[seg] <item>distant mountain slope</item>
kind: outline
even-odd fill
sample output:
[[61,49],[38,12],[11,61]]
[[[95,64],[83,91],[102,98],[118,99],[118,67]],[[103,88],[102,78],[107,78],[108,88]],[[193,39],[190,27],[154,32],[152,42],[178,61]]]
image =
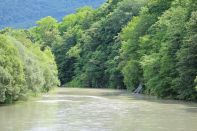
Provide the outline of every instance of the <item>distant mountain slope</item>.
[[91,6],[95,8],[101,5],[105,0],[0,0],[0,28],[3,28],[8,26],[16,28],[26,28],[34,25],[37,20],[46,16],[52,16],[58,19],[58,20],[62,20],[60,19],[67,14],[75,12],[76,9],[81,7],[84,6]]

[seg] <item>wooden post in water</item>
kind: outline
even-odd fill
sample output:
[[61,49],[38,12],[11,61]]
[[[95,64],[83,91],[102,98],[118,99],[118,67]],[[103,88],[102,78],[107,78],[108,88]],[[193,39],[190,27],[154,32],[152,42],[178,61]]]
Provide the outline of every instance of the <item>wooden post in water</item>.
[[141,83],[140,83],[138,87],[134,92],[136,94],[140,94],[142,90],[143,87]]

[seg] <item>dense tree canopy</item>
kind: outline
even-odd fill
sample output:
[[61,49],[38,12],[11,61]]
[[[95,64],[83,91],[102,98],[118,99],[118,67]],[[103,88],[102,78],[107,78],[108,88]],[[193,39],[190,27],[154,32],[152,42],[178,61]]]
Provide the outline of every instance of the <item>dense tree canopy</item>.
[[[149,94],[156,95],[160,97],[192,100],[196,99],[196,84],[195,80],[196,76],[196,64],[195,52],[197,52],[195,45],[195,37],[196,33],[195,26],[195,18],[196,4],[191,0],[184,1],[182,0],[150,0],[146,1],[122,0],[107,1],[103,6],[96,10],[92,11],[86,9],[86,13],[83,15],[84,9],[80,12],[66,17],[63,22],[59,24],[59,28],[63,41],[60,47],[55,49],[54,51],[58,64],[61,83],[68,86],[93,87],[97,87],[102,88],[106,87],[113,88],[126,88],[130,90],[133,90],[137,88],[139,84],[143,84],[144,93]],[[83,14],[82,16],[78,14]]]
[[75,87],[109,88],[135,90],[139,85],[143,85],[143,93],[157,96],[163,98],[169,98],[185,100],[197,100],[197,43],[197,5],[196,0],[109,0],[99,8],[95,10],[89,7],[85,7],[77,10],[75,14],[71,14],[64,17],[62,22],[58,23],[53,17],[47,17],[39,20],[36,27],[25,31],[2,31],[0,39],[1,44],[0,69],[1,78],[0,81],[0,101],[15,100],[27,93],[29,91],[38,92],[42,90],[47,90],[51,87],[58,84],[56,67],[52,53],[54,54],[59,74],[61,85]]
[[49,48],[42,51],[40,49],[40,45],[34,44],[30,41],[31,40],[26,38],[26,33],[23,31],[19,31],[8,30],[6,31],[2,31],[0,35],[0,75],[0,103],[10,103],[16,100],[26,98],[28,94],[37,94],[37,93],[49,91],[49,89],[59,84],[59,80],[57,78],[57,68],[55,63],[54,58]]

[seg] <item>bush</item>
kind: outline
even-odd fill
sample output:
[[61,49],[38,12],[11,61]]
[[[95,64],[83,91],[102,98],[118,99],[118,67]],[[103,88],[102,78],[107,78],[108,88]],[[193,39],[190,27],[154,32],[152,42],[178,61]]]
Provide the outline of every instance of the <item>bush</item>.
[[44,91],[44,92],[48,91],[53,87],[59,85],[59,82],[57,76],[57,68],[55,63],[54,58],[50,50],[46,49],[45,51],[41,51],[39,45],[33,44],[30,40],[26,38],[26,35],[24,31],[8,31],[0,35],[0,91],[0,103],[11,103],[21,98],[27,97],[30,92],[36,94]]

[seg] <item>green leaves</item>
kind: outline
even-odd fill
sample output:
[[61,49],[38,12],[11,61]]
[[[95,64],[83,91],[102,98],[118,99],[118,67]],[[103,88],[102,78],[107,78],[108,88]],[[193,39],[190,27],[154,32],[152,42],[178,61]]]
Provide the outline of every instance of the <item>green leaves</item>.
[[50,17],[46,17],[38,21],[37,20],[37,24],[38,26],[32,29],[31,30],[33,36],[36,42],[40,43],[41,44],[41,48],[43,51],[46,47],[50,47],[52,48],[61,42],[61,40],[60,33],[58,29],[58,25],[57,20],[49,16]]
[[58,86],[59,82],[57,78],[57,69],[51,50],[47,49],[43,52],[41,51],[39,46],[34,44],[28,39],[27,39],[24,31],[18,31],[11,31],[7,34],[3,35],[0,35],[0,54],[1,52],[0,59],[0,103],[12,103],[12,102],[22,98],[26,98],[29,93],[33,93],[35,94],[39,93],[43,91],[47,91],[54,86]]
[[[196,98],[195,82],[196,74],[196,63],[195,52],[197,51],[195,46],[196,36],[196,24],[195,13],[193,13],[190,20],[188,22],[188,18],[191,14],[191,7],[193,7],[191,0],[186,1],[178,0],[173,1],[172,5],[170,6],[171,0],[167,1],[161,0],[150,0],[147,5],[148,6],[142,8],[140,15],[134,18],[123,30],[121,34],[122,46],[120,51],[120,55],[123,61],[120,64],[121,69],[124,76],[124,81],[127,86],[127,88],[136,87],[136,82],[143,82],[145,86],[144,92],[148,94],[152,94],[160,97],[191,100],[195,100]],[[139,73],[135,72],[139,71]]]
[[57,78],[57,69],[52,52],[53,52],[58,66],[59,76],[62,85],[71,86],[104,88],[102,87],[115,88],[126,88],[129,90],[135,90],[139,84],[143,84],[144,89],[144,93],[159,96],[157,97],[190,100],[197,100],[196,80],[197,72],[197,43],[197,20],[196,5],[193,5],[194,0],[152,0],[146,1],[142,0],[138,1],[134,0],[110,0],[100,8],[96,10],[86,7],[79,9],[76,13],[64,17],[63,21],[59,23],[52,17],[46,17],[37,22],[38,26],[28,31],[12,31],[8,29],[0,32],[3,34],[7,34],[0,37],[1,46],[0,51],[1,54],[0,59],[0,73],[3,77],[0,78],[0,101],[3,102],[20,98],[20,96],[30,91],[34,92],[47,91],[52,87],[60,83]]
[[196,85],[195,81],[197,73],[196,64],[197,66],[197,46],[196,42],[197,38],[197,25],[196,27],[197,19],[197,13],[195,10],[193,13],[192,11],[191,17],[187,23],[186,35],[183,43],[181,46],[181,48],[177,54],[178,61],[177,64],[177,69],[179,73],[179,77],[177,78],[175,86],[178,91],[178,98],[181,99],[189,99],[189,100],[193,99],[197,99],[197,95],[196,88],[195,90]]
[[1,85],[0,89],[1,94],[1,98],[0,102],[6,102],[4,101],[11,102],[18,99],[20,95],[20,92],[23,92],[23,89],[25,85],[25,79],[23,70],[23,66],[22,62],[19,57],[19,53],[17,49],[14,46],[6,35],[0,35],[0,50],[1,54],[0,59],[1,79],[0,77]]

